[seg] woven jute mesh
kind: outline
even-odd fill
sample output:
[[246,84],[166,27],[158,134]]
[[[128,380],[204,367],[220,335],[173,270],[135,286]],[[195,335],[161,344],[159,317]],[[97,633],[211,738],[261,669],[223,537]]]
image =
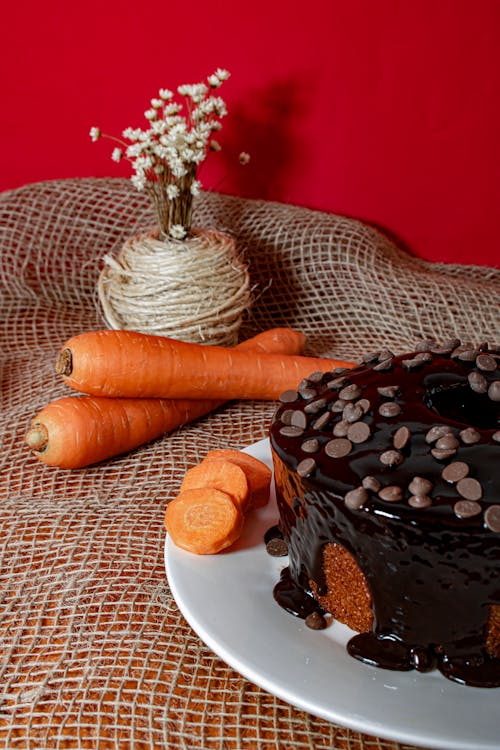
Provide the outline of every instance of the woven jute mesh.
[[[213,447],[245,447],[266,435],[274,404],[232,402],[208,416],[129,454],[88,469],[68,471],[46,467],[30,454],[22,441],[29,421],[50,400],[69,393],[53,372],[57,350],[71,335],[104,326],[95,290],[104,254],[118,252],[124,239],[154,222],[150,205],[124,181],[87,179],[41,183],[0,195],[1,380],[0,451],[0,745],[4,748],[171,748],[221,750],[240,748],[284,749],[395,750],[399,745],[330,724],[287,705],[242,678],[219,659],[198,639],[180,614],[167,585],[163,562],[165,505],[177,492],[183,472]],[[376,230],[349,219],[289,206],[206,194],[196,204],[195,224],[230,231],[249,262],[255,303],[241,334],[243,338],[271,326],[289,325],[308,334],[308,353],[356,359],[364,351],[384,346],[403,353],[419,336],[458,337],[473,341],[498,339],[500,271],[485,268],[432,265],[413,258]]]

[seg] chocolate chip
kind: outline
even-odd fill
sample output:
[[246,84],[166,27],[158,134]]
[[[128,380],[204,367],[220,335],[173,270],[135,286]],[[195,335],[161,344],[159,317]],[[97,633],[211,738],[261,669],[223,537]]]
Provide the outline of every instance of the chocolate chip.
[[336,390],[341,388],[348,383],[348,378],[346,377],[338,377],[336,378],[331,380],[327,382],[327,387],[332,390]]
[[322,380],[324,373],[321,371],[316,371],[312,373],[307,377],[308,381],[312,383],[318,383]]
[[403,499],[403,492],[402,488],[396,485],[391,485],[383,488],[378,492],[378,496],[383,500],[387,502],[397,502]]
[[313,429],[318,430],[322,430],[330,422],[331,414],[327,411],[322,414],[314,421],[312,425]]
[[333,369],[333,373],[336,375],[340,375],[344,373],[349,372],[349,368],[343,367],[337,367]]
[[348,440],[344,438],[337,438],[329,441],[325,446],[325,452],[329,457],[334,458],[341,458],[349,454],[352,448],[352,443]]
[[385,360],[374,366],[373,369],[374,370],[378,372],[382,372],[391,370],[393,366],[393,362],[392,358],[389,358]]
[[282,424],[286,425],[290,425],[291,423],[291,418],[295,410],[291,409],[285,409],[280,416],[280,420]]
[[476,357],[475,363],[478,368],[483,371],[492,372],[496,370],[497,364],[495,358],[488,354],[482,353]]
[[402,450],[408,443],[411,438],[411,433],[408,427],[402,425],[395,433],[393,437],[393,444],[394,448],[398,450]]
[[500,442],[500,430],[493,433],[492,438],[495,442]]
[[369,476],[364,477],[362,481],[362,485],[365,489],[370,490],[376,493],[378,493],[381,487],[381,482],[374,477],[369,475]]
[[345,420],[341,420],[334,425],[333,432],[335,436],[340,438],[347,437],[350,424]]
[[385,361],[394,357],[395,356],[393,352],[389,350],[383,350],[379,352],[378,357],[378,361],[381,362]]
[[319,442],[316,438],[311,438],[304,441],[301,446],[301,450],[306,453],[316,453],[319,449]]
[[285,437],[297,437],[303,434],[304,430],[299,427],[291,425],[284,425],[279,431],[280,434]]
[[397,403],[393,402],[387,402],[380,405],[378,410],[379,414],[384,417],[388,418],[392,418],[398,416],[401,412],[401,407]]
[[428,352],[420,352],[416,354],[415,353],[414,360],[419,360],[423,363],[427,363],[432,361],[432,355]]
[[302,477],[307,477],[311,475],[315,471],[316,467],[316,463],[314,459],[310,457],[308,457],[299,462],[296,469],[297,473]]
[[435,448],[430,451],[433,457],[438,460],[445,460],[455,455],[456,453],[456,449],[439,449]]
[[295,410],[291,416],[291,420],[290,424],[301,429],[305,429],[307,425],[307,418],[303,411]]
[[363,410],[356,404],[348,402],[345,407],[342,414],[342,419],[350,423],[353,423],[361,419],[363,415]]
[[314,611],[305,617],[305,623],[308,628],[315,630],[321,630],[327,628],[327,622],[325,618],[322,614],[317,611]]
[[460,500],[454,504],[453,510],[458,518],[465,519],[470,518],[475,516],[481,513],[481,505],[476,502],[468,500]]
[[290,403],[294,402],[298,400],[298,395],[297,391],[293,390],[286,390],[288,391],[284,391],[279,397],[279,400],[283,403]]
[[362,362],[366,364],[371,364],[378,361],[380,351],[373,351],[375,352],[370,352],[362,356]]
[[455,438],[453,434],[449,433],[439,438],[438,439],[435,444],[435,448],[439,450],[454,450],[459,447],[459,441]]
[[479,393],[486,393],[488,389],[488,382],[484,376],[480,373],[476,371],[472,371],[468,376],[468,381],[471,388],[474,392]]
[[380,462],[385,465],[390,467],[400,465],[404,460],[403,456],[399,451],[395,450],[388,450],[384,452],[379,456]]
[[431,347],[430,351],[437,355],[446,355],[451,354],[456,347],[453,342],[451,345],[449,343],[441,344],[441,345],[437,344]]
[[362,392],[360,386],[354,383],[344,387],[339,393],[339,398],[343,399],[346,401],[351,401],[359,398]]
[[460,438],[464,444],[469,445],[477,443],[481,437],[479,432],[473,428],[470,427],[463,430],[458,434]]
[[423,366],[424,362],[421,358],[416,357],[412,359],[406,359],[402,360],[402,366],[406,369],[410,371],[416,369]]
[[348,427],[347,435],[348,439],[352,442],[356,444],[360,444],[366,441],[370,437],[371,431],[369,426],[367,423],[358,421]]
[[428,479],[417,476],[415,476],[412,480],[408,486],[409,491],[414,495],[422,496],[430,493],[433,487],[433,483]]
[[459,461],[455,461],[447,465],[443,470],[441,474],[442,478],[446,481],[454,484],[468,476],[469,472],[469,466],[464,462]]
[[308,414],[313,414],[317,413],[326,407],[327,402],[325,398],[321,398],[310,402],[304,406],[304,411]]
[[433,340],[429,339],[421,339],[423,340],[418,340],[414,347],[415,351],[418,352],[429,351],[437,343]]
[[412,507],[416,509],[423,509],[428,507],[432,504],[432,500],[429,496],[425,495],[413,495],[408,499],[408,504]]
[[358,487],[346,493],[344,500],[346,507],[355,510],[361,508],[368,498],[368,493],[366,489],[362,487]]
[[433,443],[441,437],[447,434],[451,434],[451,428],[445,425],[435,425],[427,432],[425,438],[427,443]]
[[460,495],[467,500],[476,501],[481,499],[483,493],[481,485],[478,480],[468,477],[459,480],[456,486]]
[[496,402],[500,402],[500,379],[492,382],[489,386],[488,391],[488,396],[492,401]]
[[399,392],[399,388],[396,384],[392,386],[384,386],[376,388],[378,392],[382,397],[391,398],[395,398]]
[[370,402],[367,398],[362,398],[357,401],[355,405],[359,406],[362,410],[365,415],[369,410],[371,406]]
[[318,395],[316,389],[312,388],[308,386],[299,386],[298,391],[301,397],[305,400],[310,400],[314,398]]
[[337,413],[342,412],[345,407],[347,403],[347,401],[343,399],[337,399],[330,407],[330,411]]
[[285,540],[275,537],[269,541],[266,545],[266,550],[268,554],[274,557],[282,557],[288,555],[288,546]]
[[500,533],[500,505],[496,504],[488,507],[484,514],[484,518],[486,526],[492,531],[496,533]]

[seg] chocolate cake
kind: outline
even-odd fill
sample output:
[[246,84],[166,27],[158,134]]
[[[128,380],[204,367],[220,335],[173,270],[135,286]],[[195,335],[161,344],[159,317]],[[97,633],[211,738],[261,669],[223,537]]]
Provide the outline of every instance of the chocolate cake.
[[270,431],[281,532],[288,545],[289,562],[274,590],[275,599],[287,610],[303,618],[314,612],[329,613],[358,632],[348,641],[348,653],[366,663],[390,669],[427,671],[437,667],[446,677],[464,684],[486,687],[500,686],[500,365],[500,350],[453,341],[441,345],[426,340],[411,354],[395,356],[387,350],[370,354],[355,369],[313,374],[295,390],[283,394]]

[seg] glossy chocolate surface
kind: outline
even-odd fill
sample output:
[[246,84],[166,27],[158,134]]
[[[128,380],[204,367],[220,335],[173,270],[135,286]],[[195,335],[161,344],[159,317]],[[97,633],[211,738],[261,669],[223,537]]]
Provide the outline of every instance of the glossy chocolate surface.
[[[315,606],[309,583],[314,580],[320,594],[327,592],[323,571],[323,547],[330,542],[341,544],[353,555],[369,586],[374,616],[373,632],[355,635],[348,644],[349,654],[368,663],[391,669],[429,669],[436,665],[448,678],[470,685],[489,687],[500,686],[500,659],[489,656],[484,645],[490,605],[500,605],[500,528],[497,521],[500,508],[500,403],[495,399],[500,375],[500,352],[478,350],[473,357],[464,346],[465,358],[460,360],[456,353],[430,353],[417,362],[414,354],[392,357],[373,358],[372,362],[340,375],[327,374],[299,387],[296,398],[281,404],[270,427],[281,527],[289,548],[289,567],[275,589],[275,598],[288,610],[301,617]],[[334,428],[339,422],[357,418],[370,426],[370,435],[362,443],[351,442],[349,454],[337,458]],[[350,507],[345,498],[348,492],[361,487],[365,477],[373,477],[383,488],[398,487],[402,500],[387,501],[370,488],[360,507]],[[466,463],[467,482],[449,481],[441,475],[445,467],[455,462]],[[417,476],[433,483],[424,501],[408,487]],[[427,436],[431,427],[444,427],[445,441]],[[389,464],[381,456],[388,451],[399,453],[397,464],[391,453]],[[306,441],[318,440],[317,451],[311,452]],[[394,386],[389,395],[381,395],[378,388]],[[405,432],[393,437],[401,426],[409,428],[409,440]],[[444,475],[460,476],[460,466]],[[362,416],[351,406],[362,405]],[[314,469],[304,459],[314,458]],[[296,470],[305,467],[302,477]]]

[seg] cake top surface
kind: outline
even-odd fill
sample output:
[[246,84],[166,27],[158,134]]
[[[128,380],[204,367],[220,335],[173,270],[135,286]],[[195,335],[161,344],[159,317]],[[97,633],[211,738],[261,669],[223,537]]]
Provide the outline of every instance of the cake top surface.
[[297,390],[283,393],[271,429],[271,443],[281,458],[313,487],[330,489],[353,511],[372,512],[435,525],[437,521],[463,529],[469,528],[500,535],[500,475],[496,469],[500,456],[500,350],[484,344],[476,346],[455,340],[442,344],[424,340],[413,353],[396,356],[388,350],[369,353],[355,369],[314,374],[299,384]]

